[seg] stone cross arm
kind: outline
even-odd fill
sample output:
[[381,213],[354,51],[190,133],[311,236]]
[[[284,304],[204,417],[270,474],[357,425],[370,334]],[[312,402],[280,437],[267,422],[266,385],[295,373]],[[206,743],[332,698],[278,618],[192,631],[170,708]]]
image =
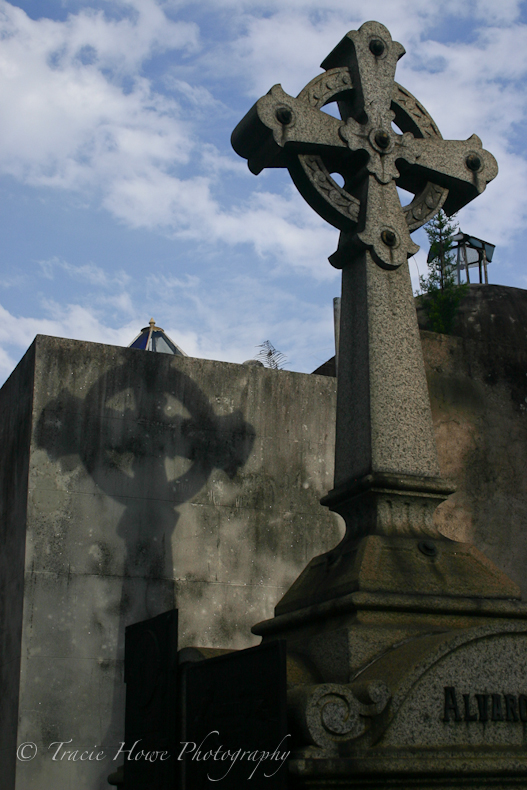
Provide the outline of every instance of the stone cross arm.
[[381,183],[387,183],[394,178],[405,181],[405,188],[417,191],[423,179],[431,180],[447,188],[453,184],[468,196],[462,205],[484,191],[487,183],[497,175],[497,165],[493,156],[482,148],[481,139],[475,134],[465,141],[456,141],[414,137],[410,132],[400,135],[392,130],[378,130],[371,141],[361,125],[351,117],[345,122],[311,107],[299,98],[294,98],[285,93],[280,85],[275,85],[268,94],[259,100],[240,123],[233,134],[233,145],[237,153],[247,159],[250,170],[257,175],[266,167],[287,167],[286,150],[295,153],[318,153],[336,157],[345,150],[370,153],[371,148],[384,155],[380,157],[369,156],[369,168]]
[[[233,132],[232,143],[235,151],[248,160],[250,170],[256,174],[266,167],[287,167],[300,192],[318,213],[345,233],[354,235],[359,246],[366,243],[381,266],[398,266],[417,249],[408,234],[432,217],[441,206],[451,215],[482,192],[497,173],[497,163],[475,134],[466,141],[443,140],[434,122],[418,101],[394,81],[395,67],[404,50],[379,23],[371,22],[348,34],[322,64],[326,71],[310,82],[296,98],[290,96],[277,84],[252,107]],[[395,193],[395,184],[416,195],[410,209],[402,209]],[[337,101],[341,118],[336,118],[321,109],[331,101]],[[365,230],[377,225],[380,230],[374,242]],[[331,177],[338,172],[344,180],[343,188]],[[392,127],[393,120],[400,129],[400,134]],[[382,217],[376,208],[382,206]]]

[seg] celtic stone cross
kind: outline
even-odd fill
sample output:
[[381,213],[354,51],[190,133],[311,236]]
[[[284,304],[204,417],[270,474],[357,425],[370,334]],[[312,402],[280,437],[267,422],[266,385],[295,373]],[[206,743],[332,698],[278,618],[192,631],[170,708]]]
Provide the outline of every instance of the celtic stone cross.
[[[233,132],[232,143],[237,153],[248,159],[249,168],[257,175],[264,167],[287,167],[299,191],[318,214],[341,231],[338,248],[329,261],[343,272],[337,410],[335,489],[322,501],[345,517],[348,539],[374,532],[386,535],[437,535],[432,522],[433,511],[451,490],[440,478],[425,374],[407,260],[419,249],[409,236],[442,208],[450,215],[480,194],[497,173],[497,163],[475,134],[466,141],[443,140],[435,123],[421,104],[394,80],[396,65],[405,50],[379,22],[367,22],[357,31],[350,31],[321,65],[326,70],[314,79],[294,99],[276,85],[252,107]],[[401,207],[397,186],[415,195],[409,205]],[[331,101],[338,104],[340,119],[321,110]],[[331,175],[337,173],[344,179],[342,188]]]

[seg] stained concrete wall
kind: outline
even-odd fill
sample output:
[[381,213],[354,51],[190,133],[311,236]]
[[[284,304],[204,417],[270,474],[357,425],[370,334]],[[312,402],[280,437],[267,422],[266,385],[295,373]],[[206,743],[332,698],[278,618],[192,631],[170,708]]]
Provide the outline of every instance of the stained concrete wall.
[[[474,543],[521,587],[523,599],[527,601],[527,576],[524,571],[527,555],[527,291],[495,285],[486,286],[472,285],[461,304],[452,336],[435,334],[422,329],[421,336],[442,475],[454,481],[458,491],[436,510],[436,521],[444,534],[455,539]],[[421,327],[427,327],[425,315],[421,307],[417,312]]]
[[0,391],[0,522],[0,703],[1,707],[0,724],[0,786],[8,788],[14,787],[16,767],[16,756],[19,676],[22,654],[22,622],[25,575],[26,516],[34,366],[34,349],[32,347],[18,367],[17,372]]
[[[236,648],[251,645],[250,625],[272,615],[273,606],[311,557],[337,544],[341,524],[317,502],[332,485],[335,379],[185,358],[175,358],[133,350],[40,337],[0,393],[1,467],[0,577],[2,789],[83,788],[102,790],[115,763],[54,763],[45,749],[53,741],[71,739],[77,747],[102,745],[110,756],[121,738],[125,687],[121,676],[124,626],[178,605],[181,613],[180,643]],[[524,569],[527,546],[527,291],[474,285],[462,304],[453,337],[429,333],[421,311],[422,342],[442,474],[455,482],[458,492],[437,510],[438,523],[448,537],[472,541],[527,591]],[[36,759],[15,765],[13,751],[16,742],[33,741],[40,750]]]
[[[4,628],[4,661],[20,661],[20,681],[16,682],[17,663],[4,679],[13,700],[19,699],[17,743],[32,741],[40,751],[34,760],[16,763],[16,780],[2,787],[29,790],[107,787],[106,776],[117,766],[109,758],[101,762],[51,761],[49,743],[70,740],[78,749],[100,745],[111,758],[123,736],[124,686],[122,672],[124,626],[177,606],[180,611],[180,644],[243,648],[258,641],[249,633],[252,624],[272,615],[274,605],[312,556],[333,547],[341,535],[340,521],[319,505],[319,499],[332,485],[335,381],[327,378],[43,337],[39,337],[4,388],[4,424],[13,446],[4,460],[6,470],[14,454],[19,464],[4,474],[3,562],[13,570],[8,593],[16,605]],[[21,616],[22,584],[25,590]],[[16,534],[15,546],[7,543]]]
[[[436,512],[435,520],[442,533],[454,540],[472,542],[514,580],[522,588],[522,597],[527,601],[527,575],[524,570],[527,557],[527,291],[502,285],[470,285],[459,307],[451,336],[431,333],[422,299],[416,299],[416,305],[440,466],[442,476],[451,480],[457,490]],[[318,368],[316,373],[331,377],[335,375],[335,362],[333,357]]]

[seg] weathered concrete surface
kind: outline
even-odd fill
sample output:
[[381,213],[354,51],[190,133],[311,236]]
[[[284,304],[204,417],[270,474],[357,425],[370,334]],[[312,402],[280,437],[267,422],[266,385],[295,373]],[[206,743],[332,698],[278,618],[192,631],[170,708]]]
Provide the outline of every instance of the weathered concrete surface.
[[24,565],[26,513],[34,365],[34,347],[26,355],[18,367],[16,375],[12,376],[0,391],[0,439],[2,450],[0,454],[0,681],[1,692],[0,740],[1,784],[7,788],[14,787],[16,764],[15,756],[17,733],[18,699],[18,685],[22,648],[22,619],[24,595]]
[[[524,599],[527,598],[527,579],[524,568],[527,549],[527,291],[499,286],[473,285],[460,306],[453,337],[422,331],[421,336],[442,476],[453,480],[458,491],[436,510],[436,521],[442,533],[457,540],[472,542],[521,586]],[[420,323],[426,323],[423,314],[418,310]]]
[[[329,379],[262,368],[178,357],[39,336],[2,391],[4,436],[3,479],[2,561],[5,565],[2,625],[2,723],[6,756],[1,768],[7,790],[40,790],[46,787],[104,789],[123,732],[124,692],[122,665],[125,626],[177,606],[180,611],[180,644],[241,648],[259,641],[249,632],[253,622],[271,616],[274,605],[312,556],[333,546],[343,534],[338,519],[318,504],[332,482],[335,382]],[[101,762],[52,761],[49,743],[72,739],[65,748],[103,748],[107,757]],[[17,697],[19,709],[17,742],[33,741],[40,751],[34,760],[16,763],[16,780],[12,771]]]
[[[125,686],[122,681],[122,641],[125,625],[178,605],[181,613],[180,643],[242,648],[250,643],[249,627],[270,616],[274,605],[311,558],[334,546],[341,534],[335,518],[317,503],[332,484],[335,383],[334,379],[192,359],[176,359],[139,351],[40,337],[0,393],[2,436],[2,599],[2,784],[9,790],[74,787],[102,790],[114,765],[110,759],[121,736]],[[475,285],[461,308],[457,337],[421,333],[442,475],[454,480],[459,491],[436,511],[442,533],[472,542],[527,591],[524,575],[527,534],[526,347],[527,291]],[[72,739],[78,747],[104,744],[109,758],[98,765],[51,761],[49,753],[26,764],[13,761],[15,734],[18,742],[35,741],[41,750],[52,741]],[[330,645],[328,634],[320,633],[321,655],[351,648]],[[393,626],[407,639],[409,628],[404,612]],[[18,667],[21,659],[20,722],[17,734]]]
[[[435,522],[443,534],[456,540],[471,542],[512,578],[522,589],[522,597],[527,600],[527,579],[524,570],[527,544],[527,290],[497,285],[472,285],[460,305],[452,336],[427,332],[427,318],[417,298],[416,305],[440,466],[441,475],[455,484],[456,492],[435,511]],[[335,365],[333,357],[314,372],[325,376],[335,376]]]
[[[491,343],[499,343],[521,347],[527,347],[527,292],[523,289],[499,285],[490,285],[470,284],[459,306],[455,320],[452,334],[459,337]],[[419,326],[423,330],[429,330],[426,313],[423,308],[420,296],[415,301]]]

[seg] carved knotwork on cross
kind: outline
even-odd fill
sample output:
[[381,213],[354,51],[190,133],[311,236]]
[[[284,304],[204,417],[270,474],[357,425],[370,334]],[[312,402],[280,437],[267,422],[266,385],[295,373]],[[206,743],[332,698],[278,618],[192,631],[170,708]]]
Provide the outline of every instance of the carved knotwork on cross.
[[[466,141],[443,140],[436,124],[421,104],[394,80],[397,61],[405,52],[402,45],[392,40],[389,31],[378,22],[367,22],[357,31],[350,31],[321,65],[326,71],[314,79],[294,99],[276,85],[255,104],[233,132],[232,143],[237,153],[248,160],[249,168],[257,175],[264,167],[287,167],[298,189],[309,204],[327,221],[341,230],[339,249],[329,260],[339,269],[362,250],[369,249],[376,263],[385,269],[397,268],[419,249],[409,234],[428,221],[442,206],[447,214],[454,213],[478,195],[497,174],[497,163],[475,134]],[[415,195],[409,206],[401,207],[396,185]],[[336,100],[341,120],[321,111],[324,106]],[[331,173],[340,173],[344,180],[343,188],[332,177]],[[393,122],[402,133],[395,132]]]

